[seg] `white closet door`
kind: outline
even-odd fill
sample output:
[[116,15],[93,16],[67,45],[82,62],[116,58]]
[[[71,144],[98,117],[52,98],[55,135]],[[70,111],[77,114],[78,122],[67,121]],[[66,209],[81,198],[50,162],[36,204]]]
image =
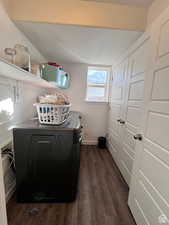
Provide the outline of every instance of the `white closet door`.
[[118,166],[119,162],[120,146],[121,145],[122,131],[120,125],[120,123],[118,121],[121,117],[123,113],[124,109],[123,110],[124,104],[124,95],[125,97],[124,88],[125,83],[126,79],[127,63],[126,61],[116,67],[113,73],[113,81],[111,91],[111,98],[109,116],[109,126],[108,124],[109,130],[109,136],[108,140],[109,144],[109,149],[112,154],[113,157],[117,164]]
[[136,146],[136,158],[134,163],[132,180],[129,198],[129,205],[138,225],[150,225],[169,224],[169,10],[163,14],[153,26],[151,33],[151,43],[152,61],[150,65],[151,69],[146,78],[145,85],[145,108],[143,122],[143,141],[138,140]]
[[142,106],[144,90],[144,82],[145,72],[147,68],[147,59],[149,36],[148,38],[146,34],[141,40],[141,42],[136,43],[137,46],[135,50],[129,58],[129,65],[126,85],[127,91],[125,102],[126,111],[124,121],[125,119],[125,125],[122,124],[124,131],[124,136],[122,150],[120,157],[120,169],[125,179],[130,187],[130,182],[133,164],[135,153],[135,141],[132,136],[137,132],[140,126],[140,122],[142,121],[142,117],[143,113],[142,110]]

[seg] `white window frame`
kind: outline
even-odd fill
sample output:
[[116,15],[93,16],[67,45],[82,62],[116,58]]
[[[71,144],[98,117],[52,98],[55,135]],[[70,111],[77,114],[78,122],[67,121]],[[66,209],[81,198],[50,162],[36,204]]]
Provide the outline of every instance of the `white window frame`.
[[[88,102],[92,102],[101,103],[108,102],[109,90],[109,83],[110,79],[111,67],[94,66],[88,66],[87,74],[86,85],[87,83],[86,88],[86,94],[85,101]],[[89,70],[104,71],[108,72],[107,73],[107,77],[106,82],[105,84],[97,84],[89,83],[88,80],[88,72]],[[105,93],[104,100],[102,101],[98,101],[90,100],[87,98],[88,88],[89,87],[104,87],[105,89]]]

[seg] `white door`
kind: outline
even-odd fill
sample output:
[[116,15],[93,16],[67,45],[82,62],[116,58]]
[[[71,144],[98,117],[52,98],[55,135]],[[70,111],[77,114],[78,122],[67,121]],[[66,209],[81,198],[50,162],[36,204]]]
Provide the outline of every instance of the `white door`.
[[133,164],[134,159],[135,155],[135,141],[132,136],[136,133],[140,126],[140,122],[142,121],[142,106],[144,91],[144,80],[145,74],[147,67],[148,46],[149,42],[149,37],[146,33],[139,41],[135,43],[136,47],[134,51],[129,57],[129,64],[127,76],[126,89],[127,89],[125,99],[125,114],[122,119],[125,123],[121,123],[121,126],[123,126],[124,132],[124,136],[120,158],[120,169],[128,185],[130,186],[130,182]]
[[113,72],[113,78],[111,92],[111,98],[109,116],[109,122],[108,127],[109,131],[109,135],[108,139],[109,149],[116,163],[119,164],[120,145],[122,136],[121,129],[119,121],[124,111],[124,100],[125,92],[124,94],[125,89],[126,75],[128,62],[126,61],[117,66]]
[[134,163],[131,186],[129,198],[129,205],[138,225],[150,225],[169,224],[169,10],[163,14],[153,26],[151,33],[151,45],[152,61],[150,64],[150,70],[146,76],[145,85],[145,101],[144,110],[143,127],[140,131],[143,137],[142,141],[137,140],[136,149],[136,158]]

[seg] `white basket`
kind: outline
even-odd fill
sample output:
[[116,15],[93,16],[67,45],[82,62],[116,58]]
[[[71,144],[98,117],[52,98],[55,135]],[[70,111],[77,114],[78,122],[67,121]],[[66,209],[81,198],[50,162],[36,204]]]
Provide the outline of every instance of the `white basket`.
[[35,104],[35,105],[37,109],[39,121],[41,124],[58,125],[59,125],[65,122],[67,119],[69,115],[70,109],[71,104],[67,105],[63,105],[45,104],[37,104],[39,103]]

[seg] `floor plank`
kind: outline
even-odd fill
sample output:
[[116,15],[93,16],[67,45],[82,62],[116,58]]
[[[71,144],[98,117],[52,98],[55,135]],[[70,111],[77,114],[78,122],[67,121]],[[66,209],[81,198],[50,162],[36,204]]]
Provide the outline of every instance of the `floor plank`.
[[[81,157],[81,161],[79,181],[79,189],[76,201],[68,204],[62,203],[42,203],[26,204],[16,203],[15,198],[12,198],[9,202],[7,206],[8,221],[9,225],[135,225],[133,218],[127,205],[128,192],[128,188],[110,154],[107,150],[100,150],[93,146],[82,146]],[[39,211],[37,215],[30,215],[28,211],[36,207]]]

